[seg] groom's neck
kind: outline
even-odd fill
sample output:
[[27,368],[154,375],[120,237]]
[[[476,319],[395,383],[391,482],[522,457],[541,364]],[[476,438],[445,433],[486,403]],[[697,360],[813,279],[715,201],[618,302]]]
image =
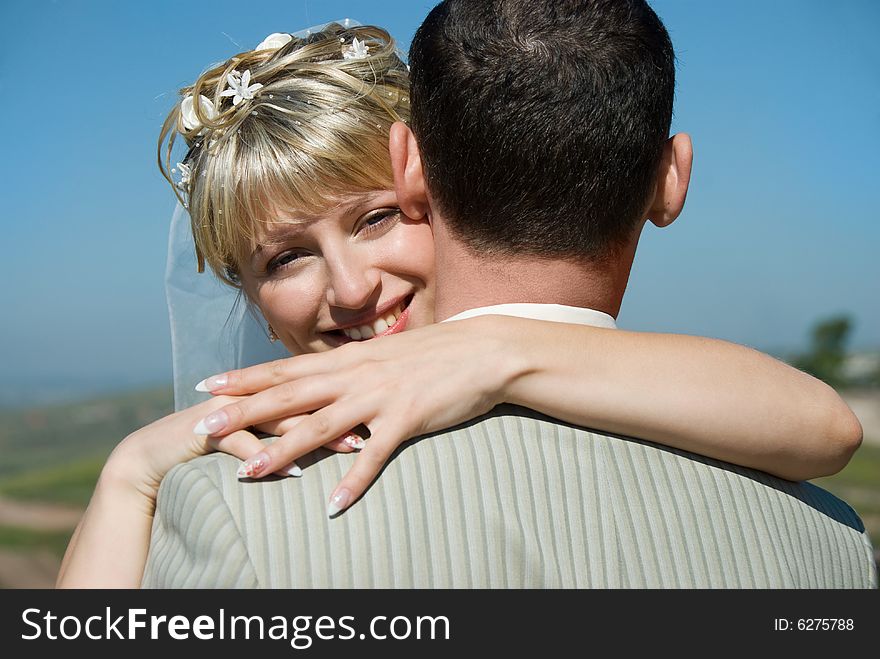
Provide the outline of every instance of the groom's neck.
[[530,256],[484,256],[476,253],[456,240],[448,240],[435,234],[436,266],[436,286],[435,319],[441,321],[468,309],[506,303],[531,303],[558,304],[595,309],[617,317],[630,272],[635,245],[627,253],[603,263],[593,263],[583,260],[542,259]]

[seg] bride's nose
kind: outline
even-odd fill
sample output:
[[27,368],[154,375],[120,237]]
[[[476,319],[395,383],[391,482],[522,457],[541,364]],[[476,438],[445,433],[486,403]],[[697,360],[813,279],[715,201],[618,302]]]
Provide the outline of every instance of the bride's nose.
[[381,278],[381,272],[371,264],[362,259],[350,258],[327,261],[328,273],[326,296],[329,306],[352,309],[359,309],[367,306],[377,292]]

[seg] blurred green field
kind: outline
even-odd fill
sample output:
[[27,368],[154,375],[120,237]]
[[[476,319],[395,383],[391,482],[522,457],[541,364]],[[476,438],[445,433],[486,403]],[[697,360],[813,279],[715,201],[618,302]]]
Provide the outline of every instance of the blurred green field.
[[[173,406],[171,389],[154,389],[74,404],[0,413],[0,454],[4,455],[0,473],[0,501],[44,504],[49,510],[53,504],[70,512],[71,507],[82,509],[86,506],[106,457],[117,443],[132,431],[170,412]],[[880,445],[865,443],[845,469],[835,476],[813,481],[848,502],[861,516],[876,548],[880,548]],[[4,522],[0,513],[0,551],[21,553],[46,552],[60,560],[73,529],[40,525],[37,518],[26,524]],[[0,587],[4,586],[0,569]]]
[[43,531],[11,526],[0,526],[0,547],[14,551],[25,553],[35,550],[46,550],[59,559],[63,556],[71,535],[71,531]]
[[876,552],[880,550],[880,446],[873,444],[863,444],[846,468],[834,476],[814,480],[815,484],[826,489],[845,501],[853,507],[862,519],[870,536]]
[[28,501],[38,501],[86,506],[96,483],[97,477],[104,463],[106,456],[102,451],[100,455],[62,465],[29,471],[0,480],[0,497]]
[[59,405],[49,405],[18,410],[0,410],[0,483],[26,472],[37,472],[86,459],[104,460],[115,445],[134,430],[173,411],[173,394],[170,386],[135,391],[91,400]]
[[58,563],[67,545],[78,514],[87,504],[106,458],[115,446],[131,432],[171,412],[174,406],[171,387],[158,387],[69,404],[41,406],[18,410],[0,410],[0,571],[0,587],[51,587]]

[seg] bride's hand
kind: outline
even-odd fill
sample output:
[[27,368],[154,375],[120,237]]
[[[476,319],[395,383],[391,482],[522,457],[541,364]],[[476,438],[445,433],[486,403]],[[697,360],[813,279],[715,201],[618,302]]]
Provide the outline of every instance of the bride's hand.
[[154,501],[161,480],[170,469],[178,464],[214,451],[221,451],[242,459],[246,458],[263,449],[263,442],[247,430],[239,430],[220,438],[213,438],[192,433],[195,424],[206,415],[240,399],[229,396],[220,396],[162,418],[130,434],[113,450],[102,472],[102,478],[134,489],[148,499]]
[[331,495],[332,510],[345,508],[365,491],[398,445],[409,438],[456,425],[488,412],[504,399],[505,387],[519,375],[521,360],[505,351],[510,342],[502,339],[503,324],[488,316],[430,326],[363,342],[353,342],[331,351],[293,357],[208,378],[205,382],[214,394],[251,395],[221,407],[203,421],[216,437],[269,420],[292,415],[304,415],[272,445],[264,447],[243,464],[243,474],[258,478],[363,423],[371,433],[354,464]]

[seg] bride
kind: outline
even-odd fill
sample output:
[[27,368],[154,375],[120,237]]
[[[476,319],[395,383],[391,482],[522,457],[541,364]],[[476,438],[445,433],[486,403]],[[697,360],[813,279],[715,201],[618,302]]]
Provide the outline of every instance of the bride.
[[[378,27],[332,24],[305,35],[272,34],[252,51],[240,53],[203,73],[193,85],[183,89],[160,134],[160,166],[189,212],[200,271],[205,262],[222,282],[240,291],[265,319],[267,335],[298,357],[249,370],[215,373],[198,385],[215,396],[136,431],[122,441],[108,459],[87,510],[70,541],[57,582],[60,587],[137,587],[143,575],[157,490],[167,470],[179,463],[218,449],[244,460],[240,476],[301,475],[298,465],[269,456],[256,430],[279,436],[318,418],[308,413],[341,403],[346,393],[403,372],[412,378],[413,391],[430,382],[432,396],[410,397],[404,407],[377,384],[368,409],[337,415],[318,442],[343,453],[361,450],[373,440],[342,420],[374,418],[387,406],[399,412],[357,477],[332,494],[330,513],[355,502],[399,442],[476,417],[502,402],[514,402],[582,426],[656,441],[799,481],[840,471],[861,441],[861,427],[843,400],[827,385],[761,353],[731,343],[696,337],[613,331],[613,317],[597,312],[597,327],[495,316],[433,324],[433,245],[430,225],[402,214],[395,196],[388,150],[394,123],[409,120],[408,70],[387,33]],[[319,383],[277,415],[265,407],[256,411],[272,421],[232,432],[231,402],[271,399],[247,396],[272,384],[307,377]],[[203,317],[196,307],[171,311],[191,318],[193,331]],[[170,160],[177,137],[188,147],[179,165]],[[220,334],[222,327],[205,327],[200,331]]]

